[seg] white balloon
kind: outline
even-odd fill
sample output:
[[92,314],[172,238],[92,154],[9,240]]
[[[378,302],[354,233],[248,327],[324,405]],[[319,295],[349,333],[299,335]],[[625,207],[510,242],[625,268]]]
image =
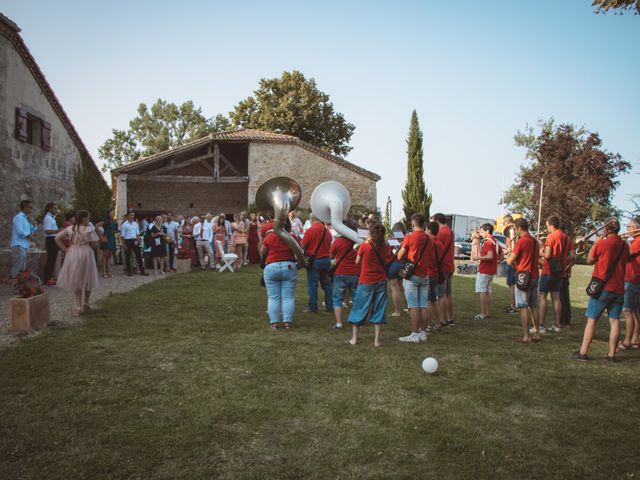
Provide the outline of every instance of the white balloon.
[[427,373],[431,374],[436,372],[438,368],[438,363],[436,359],[432,357],[428,357],[423,360],[422,365],[423,370]]

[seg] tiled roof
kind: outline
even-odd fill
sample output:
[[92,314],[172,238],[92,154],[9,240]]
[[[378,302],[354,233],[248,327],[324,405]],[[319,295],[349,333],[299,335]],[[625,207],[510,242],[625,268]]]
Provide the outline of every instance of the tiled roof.
[[91,155],[81,139],[79,135],[47,80],[19,33],[21,30],[14,22],[0,12],[0,34],[9,40],[13,45],[30,71],[62,123],[79,151],[92,161],[91,163],[99,174],[101,179],[105,182],[99,169],[96,165]]
[[112,174],[116,175],[126,172],[144,165],[153,163],[168,156],[200,147],[212,141],[239,141],[280,144],[294,144],[323,157],[341,166],[373,180],[376,181],[380,180],[380,176],[372,172],[347,161],[340,157],[333,155],[294,136],[252,129],[239,129],[237,130],[213,133],[202,138],[172,149],[147,157],[143,158],[124,166],[112,170]]

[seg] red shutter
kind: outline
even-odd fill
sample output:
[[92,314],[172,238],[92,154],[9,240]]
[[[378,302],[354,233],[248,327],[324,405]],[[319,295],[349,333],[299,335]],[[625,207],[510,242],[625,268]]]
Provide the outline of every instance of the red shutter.
[[51,148],[51,124],[47,122],[43,121],[42,122],[42,145],[41,145],[43,149],[49,151]]
[[22,142],[26,142],[28,138],[27,121],[27,112],[19,108],[16,108],[16,138]]

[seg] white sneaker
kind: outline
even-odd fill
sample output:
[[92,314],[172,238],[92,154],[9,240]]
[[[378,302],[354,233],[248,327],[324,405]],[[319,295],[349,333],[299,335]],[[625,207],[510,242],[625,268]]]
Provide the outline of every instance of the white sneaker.
[[[547,331],[544,325],[539,327],[539,331],[538,333],[542,334],[547,332]],[[529,331],[530,333],[534,333],[535,330],[534,327],[530,327]],[[552,330],[550,329],[549,329],[550,331]]]
[[422,330],[418,333],[419,339],[419,341],[423,341],[421,342],[427,341],[427,338],[428,334],[426,331]]
[[399,337],[399,341],[404,342],[412,343],[416,343],[420,342],[420,338],[419,333],[413,331],[410,335],[402,337]]
[[562,328],[554,325],[549,328],[548,331],[556,333],[560,333],[562,332]]

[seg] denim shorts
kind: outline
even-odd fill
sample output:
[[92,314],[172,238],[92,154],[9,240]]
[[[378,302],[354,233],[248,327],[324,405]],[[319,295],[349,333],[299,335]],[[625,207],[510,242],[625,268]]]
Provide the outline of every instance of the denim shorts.
[[439,299],[445,296],[451,296],[452,290],[452,280],[453,272],[443,272],[444,278],[445,276],[445,281],[437,286],[437,295]]
[[476,293],[492,293],[492,283],[494,275],[487,274],[481,273],[477,273],[476,279],[475,290]]
[[625,282],[625,290],[623,307],[623,311],[636,311],[640,303],[640,282]]
[[346,291],[349,290],[351,294],[351,298],[353,299],[357,290],[359,277],[356,275],[335,275],[333,278],[333,307],[342,307],[344,300]]
[[539,285],[539,292],[545,294],[549,292],[553,292],[554,293],[559,292],[562,278],[551,275],[541,275]]
[[402,269],[403,265],[403,263],[398,261],[393,261],[389,267],[387,271],[387,275],[388,279],[395,279],[399,278],[398,274],[401,269]]
[[516,307],[519,308],[537,308],[538,304],[538,288],[539,278],[534,278],[536,279],[531,279],[530,288],[527,290],[521,290],[516,287],[515,292]]
[[429,289],[430,277],[421,277],[414,275],[408,280],[404,278],[403,285],[407,302],[408,308],[427,308],[429,305]]
[[590,298],[588,304],[585,316],[594,320],[598,320],[606,308],[608,313],[609,319],[619,319],[622,311],[624,300],[624,296],[610,291],[603,290],[598,299]]
[[362,325],[368,318],[370,323],[375,324],[382,324],[386,323],[387,292],[387,281],[374,284],[362,284],[358,285],[353,301],[352,308],[349,314],[348,322],[354,325]]
[[511,286],[515,285],[516,281],[515,272],[514,267],[505,263],[505,268],[506,282],[507,286]]

